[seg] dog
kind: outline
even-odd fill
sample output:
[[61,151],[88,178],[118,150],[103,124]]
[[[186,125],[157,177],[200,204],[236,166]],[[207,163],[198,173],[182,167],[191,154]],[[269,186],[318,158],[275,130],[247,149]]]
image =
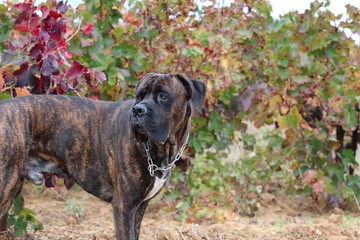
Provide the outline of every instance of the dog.
[[206,93],[206,86],[203,82],[191,79],[181,74],[164,74],[150,73],[138,82],[136,89],[136,99],[116,102],[97,101],[79,97],[47,95],[26,96],[0,101],[0,194],[0,230],[6,230],[6,215],[14,200],[20,193],[25,178],[39,186],[50,177],[56,175],[75,182],[86,191],[102,200],[112,204],[117,239],[128,240],[138,239],[141,222],[148,203],[160,190],[169,178],[175,163],[180,157],[187,143],[189,135],[191,118],[195,110],[199,109],[204,102]]

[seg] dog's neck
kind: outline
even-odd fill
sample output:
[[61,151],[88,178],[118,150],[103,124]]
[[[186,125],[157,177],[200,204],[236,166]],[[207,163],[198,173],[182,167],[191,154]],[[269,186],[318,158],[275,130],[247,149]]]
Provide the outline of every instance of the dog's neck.
[[149,139],[143,140],[143,147],[145,150],[149,172],[151,176],[156,176],[162,178],[165,176],[169,177],[173,169],[175,163],[180,157],[187,143],[189,137],[191,117],[192,111],[190,103],[187,107],[187,110],[183,120],[174,132],[171,133],[169,138],[162,144],[155,142],[150,141]]
[[152,143],[148,141],[144,146],[146,153],[148,167],[149,173],[152,177],[155,176],[161,178],[168,178],[172,171],[175,166],[175,162],[179,160],[186,146],[189,137],[189,133],[187,131],[185,136],[184,134],[180,142],[175,142],[167,141],[161,145]]

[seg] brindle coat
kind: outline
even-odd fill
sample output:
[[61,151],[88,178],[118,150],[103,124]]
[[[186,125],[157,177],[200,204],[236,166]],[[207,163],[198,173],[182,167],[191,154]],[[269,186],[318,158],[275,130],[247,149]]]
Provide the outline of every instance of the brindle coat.
[[42,184],[45,174],[52,174],[72,179],[88,192],[111,204],[114,212],[117,239],[138,239],[141,221],[149,200],[144,200],[153,187],[156,178],[161,178],[165,172],[157,171],[154,177],[149,176],[147,157],[144,147],[145,142],[149,141],[151,157],[156,165],[165,166],[172,162],[183,144],[190,129],[190,119],[193,111],[201,106],[205,98],[206,86],[202,82],[190,79],[183,75],[161,74],[147,74],[138,84],[136,91],[136,100],[113,102],[95,101],[83,98],[67,96],[52,96],[46,95],[19,97],[0,102],[0,230],[6,230],[6,215],[13,201],[20,192],[25,178],[36,184]]

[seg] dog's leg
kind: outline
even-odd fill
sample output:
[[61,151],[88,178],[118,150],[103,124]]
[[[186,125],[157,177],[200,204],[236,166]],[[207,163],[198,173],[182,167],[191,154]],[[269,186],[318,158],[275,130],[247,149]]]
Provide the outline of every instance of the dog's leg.
[[136,212],[135,219],[135,224],[134,228],[135,234],[135,239],[139,239],[140,228],[143,217],[146,209],[150,200],[146,200],[148,201],[144,201],[139,207]]
[[134,229],[135,221],[135,216],[137,208],[130,207],[130,204],[126,204],[126,200],[122,199],[119,195],[113,197],[112,204],[114,215],[115,224],[116,232],[116,236],[117,240],[136,240],[134,233],[135,233]]
[[[0,148],[0,203],[0,226],[1,230],[7,230],[6,220],[8,211],[12,205],[15,198],[20,194],[24,179],[20,175],[21,168],[23,160],[25,156],[24,152],[20,150],[21,146],[17,145],[9,140],[7,143],[11,146],[17,147],[19,149],[10,149],[8,150],[4,147]],[[0,139],[2,139],[3,135],[0,135]]]
[[7,214],[3,215],[0,219],[0,235],[5,232],[7,231],[7,223],[6,218],[7,220]]
[[8,191],[9,195],[6,195],[7,192],[5,190],[9,189],[7,188],[4,189],[5,185],[2,189],[0,186],[0,235],[8,230],[7,229],[7,218],[8,214],[7,214],[15,198],[20,194],[23,183],[23,179],[18,179],[18,180],[13,188],[12,188]]

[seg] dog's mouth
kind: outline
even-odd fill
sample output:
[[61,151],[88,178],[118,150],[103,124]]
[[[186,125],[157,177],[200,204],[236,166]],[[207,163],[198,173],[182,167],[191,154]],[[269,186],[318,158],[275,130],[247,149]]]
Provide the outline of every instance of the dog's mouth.
[[135,124],[134,128],[136,132],[142,135],[145,135],[146,133],[145,129],[142,125],[138,124]]
[[134,127],[134,132],[135,130],[137,140],[141,142],[147,142],[149,140],[149,136],[148,138],[145,128],[139,124],[135,124]]
[[131,122],[132,124],[133,129],[139,139],[151,139],[151,141],[156,142],[160,144],[164,144],[167,139],[167,135],[168,131],[166,125],[159,125],[158,120],[156,119],[151,118],[153,117],[146,115],[144,115],[140,117],[136,116],[132,116]]
[[145,122],[143,118],[132,117],[132,126],[137,136],[141,138],[142,139],[148,138],[146,130],[144,126]]

